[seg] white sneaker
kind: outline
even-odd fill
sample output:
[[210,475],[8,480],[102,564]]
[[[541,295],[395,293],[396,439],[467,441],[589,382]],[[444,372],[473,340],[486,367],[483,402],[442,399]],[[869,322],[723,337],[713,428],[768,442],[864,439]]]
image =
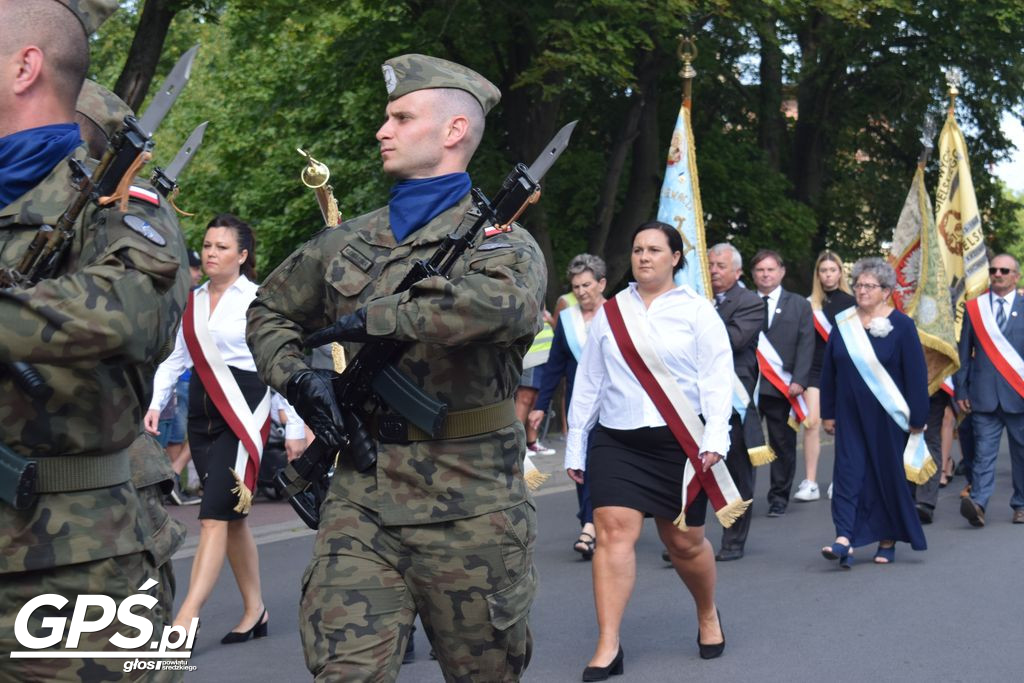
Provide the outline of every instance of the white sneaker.
[[807,502],[820,499],[820,494],[818,485],[814,482],[805,479],[800,484],[797,491],[793,496],[795,500]]
[[833,496],[833,485],[831,482],[827,490],[827,498],[831,500]]
[[556,450],[543,445],[538,439],[532,445],[528,444],[527,449],[532,454],[540,456],[550,456],[556,454]]

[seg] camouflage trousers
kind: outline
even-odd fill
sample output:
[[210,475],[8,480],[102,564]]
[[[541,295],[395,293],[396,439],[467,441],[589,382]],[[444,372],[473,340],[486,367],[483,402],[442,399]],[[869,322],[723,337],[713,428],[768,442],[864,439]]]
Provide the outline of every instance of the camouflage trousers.
[[527,616],[537,586],[532,551],[536,536],[536,514],[532,501],[477,517],[441,523],[393,527],[382,527],[378,514],[332,495],[325,501],[313,558],[304,575],[299,624],[307,666],[319,681],[395,681],[415,616],[419,615],[447,682],[518,681],[530,660],[532,641]]
[[[30,650],[15,637],[15,622],[22,607],[33,598],[48,592],[62,596],[69,601],[61,610],[51,606],[39,607],[28,617],[26,630],[33,636],[45,638],[56,628],[63,628],[63,637],[58,647],[64,647],[78,596],[86,594],[101,594],[112,598],[116,606],[131,595],[140,593],[139,589],[148,579],[159,577],[149,552],[137,553],[53,568],[0,575],[0,683],[28,683],[122,681],[181,681],[181,672],[125,671],[126,664],[133,661],[130,655],[123,659],[86,658],[80,659],[47,658],[41,659],[11,658],[9,652]],[[119,652],[108,640],[119,632],[130,638],[138,635],[138,630],[115,619],[105,629],[82,633],[77,649],[86,652],[108,651]],[[147,618],[153,625],[154,640],[159,639],[165,621],[170,621],[170,615],[164,614],[163,603],[159,602],[151,611],[132,609],[133,613]],[[84,615],[89,622],[100,618],[101,607],[91,605]],[[163,599],[157,585],[145,592]]]

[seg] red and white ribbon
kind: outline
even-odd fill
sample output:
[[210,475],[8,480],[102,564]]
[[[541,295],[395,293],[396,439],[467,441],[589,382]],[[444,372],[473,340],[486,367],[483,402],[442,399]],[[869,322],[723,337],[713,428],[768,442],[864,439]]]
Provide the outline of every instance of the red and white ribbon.
[[980,305],[980,301],[988,299],[988,291],[977,298],[967,302],[966,307],[974,331],[984,352],[1000,374],[1018,394],[1024,397],[1024,361],[999,329],[989,305]]
[[777,389],[789,402],[791,406],[791,418],[799,425],[805,420],[808,413],[808,408],[802,393],[795,398],[788,395],[789,387],[792,382],[792,374],[784,369],[781,357],[762,331],[759,335],[757,350],[757,356],[759,368],[763,377]]
[[208,395],[239,441],[234,470],[250,492],[255,491],[262,452],[270,431],[270,409],[271,399],[269,388],[254,412],[250,410],[243,394],[229,368],[224,361],[208,329],[209,311],[209,295],[196,298],[194,290],[190,295],[187,309],[182,321],[184,338],[197,373]]
[[814,325],[816,330],[825,342],[827,342],[832,330],[832,326],[824,312],[819,309],[815,309],[813,312]]

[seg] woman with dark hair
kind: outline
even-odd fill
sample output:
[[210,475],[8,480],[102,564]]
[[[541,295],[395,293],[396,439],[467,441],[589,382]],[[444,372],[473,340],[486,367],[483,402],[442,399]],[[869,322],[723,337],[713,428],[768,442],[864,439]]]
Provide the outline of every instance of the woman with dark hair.
[[575,378],[565,462],[570,477],[580,484],[587,469],[597,537],[593,563],[594,596],[599,629],[598,645],[583,674],[583,681],[598,681],[623,672],[624,658],[619,627],[636,578],[635,544],[640,535],[645,516],[653,516],[672,563],[694,599],[698,621],[697,638],[701,658],[718,657],[726,644],[714,599],[716,574],[713,550],[704,535],[705,512],[710,499],[721,522],[728,527],[750,504],[741,499],[722,459],[729,449],[731,392],[732,354],[726,328],[710,302],[686,285],[675,286],[674,275],[683,265],[682,241],[678,232],[662,222],[642,224],[634,233],[631,261],[635,282],[604,304],[594,317]]
[[879,258],[865,258],[855,263],[852,274],[856,305],[837,314],[835,329],[827,344],[821,377],[821,415],[825,432],[835,435],[832,512],[837,537],[831,546],[822,547],[822,555],[848,569],[852,564],[854,548],[878,542],[873,562],[886,565],[895,561],[895,542],[908,542],[914,550],[925,550],[927,546],[907,478],[927,479],[935,470],[922,436],[929,410],[927,367],[914,321],[888,304],[896,279],[892,266]]
[[255,273],[255,240],[250,225],[230,214],[220,214],[208,223],[202,249],[202,267],[209,280],[191,293],[172,354],[159,366],[154,379],[154,396],[144,420],[146,430],[155,435],[160,411],[168,400],[177,377],[188,367],[196,369],[189,387],[188,433],[192,456],[205,490],[199,513],[201,528],[188,592],[175,619],[175,625],[189,627],[212,590],[227,555],[244,602],[244,612],[236,627],[223,638],[221,643],[233,643],[267,635],[268,616],[262,599],[257,550],[247,519],[259,469],[259,462],[269,429],[270,394],[266,386],[258,379],[252,355],[245,341],[246,310],[256,294]]

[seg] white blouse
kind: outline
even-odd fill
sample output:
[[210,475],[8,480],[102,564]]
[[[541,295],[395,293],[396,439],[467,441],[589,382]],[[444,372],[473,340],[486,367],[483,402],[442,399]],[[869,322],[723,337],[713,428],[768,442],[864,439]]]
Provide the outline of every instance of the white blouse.
[[[715,452],[725,457],[729,448],[733,363],[731,346],[725,326],[711,303],[684,284],[658,296],[647,309],[636,289],[636,283],[629,283],[629,295],[637,298],[643,329],[629,331],[631,335],[647,335],[693,408],[705,421],[704,433],[699,445],[700,452]],[[594,317],[575,377],[572,401],[570,405],[565,465],[567,469],[585,469],[588,434],[597,422],[611,429],[624,430],[663,426],[667,424],[626,363],[613,336],[603,306]]]
[[[208,328],[225,363],[240,370],[256,371],[255,363],[245,339],[247,308],[255,298],[258,286],[242,274],[224,293],[209,318]],[[185,369],[192,367],[193,363],[184,339],[182,328],[179,324],[174,350],[158,368],[154,377],[154,390],[150,408],[160,411],[169,400],[177,379]],[[209,281],[194,290],[195,300],[209,296]],[[185,315],[192,315],[187,309]]]

